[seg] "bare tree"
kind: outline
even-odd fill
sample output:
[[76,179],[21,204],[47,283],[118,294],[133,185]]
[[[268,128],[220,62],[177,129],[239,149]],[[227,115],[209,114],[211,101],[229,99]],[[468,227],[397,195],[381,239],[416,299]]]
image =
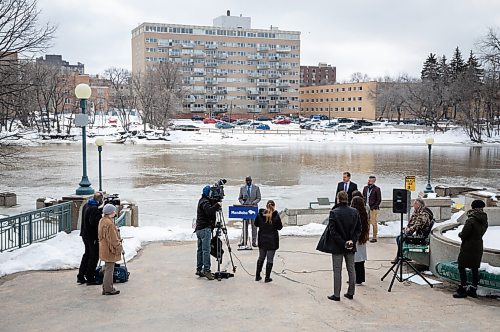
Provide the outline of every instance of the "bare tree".
[[145,72],[136,74],[132,80],[135,92],[138,98],[138,103],[140,106],[145,130],[146,128],[146,122],[161,129],[165,132],[169,121],[174,115],[182,109],[182,99],[185,94],[182,87],[182,75],[177,65],[167,62],[163,62],[148,66]]
[[104,77],[110,81],[110,107],[117,111],[120,120],[123,128],[128,133],[130,126],[130,111],[136,108],[136,98],[133,89],[131,74],[127,69],[113,67],[105,70]]

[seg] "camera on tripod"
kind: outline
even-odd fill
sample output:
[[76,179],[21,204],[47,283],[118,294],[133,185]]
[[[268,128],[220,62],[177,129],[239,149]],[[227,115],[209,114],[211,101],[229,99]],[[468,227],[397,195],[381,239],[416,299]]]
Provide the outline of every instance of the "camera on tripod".
[[119,194],[109,194],[103,198],[104,204],[111,204],[115,206],[120,206],[120,203]]
[[222,202],[223,199],[225,195],[224,192],[224,184],[226,184],[227,180],[225,179],[219,179],[211,188],[210,186],[210,191],[208,197],[209,198],[218,202]]

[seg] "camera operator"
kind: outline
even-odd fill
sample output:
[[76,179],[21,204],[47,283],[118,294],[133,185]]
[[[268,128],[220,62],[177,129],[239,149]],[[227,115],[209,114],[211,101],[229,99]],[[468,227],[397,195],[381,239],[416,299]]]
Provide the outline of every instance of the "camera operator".
[[198,238],[197,247],[197,261],[196,276],[205,277],[209,280],[214,280],[214,277],[210,270],[211,264],[210,260],[211,240],[212,231],[215,226],[216,218],[216,212],[221,209],[222,204],[221,203],[209,198],[211,187],[207,185],[202,189],[202,196],[198,202],[197,211],[197,215],[195,232]]
[[[240,204],[244,205],[248,205],[257,206],[261,199],[260,187],[252,184],[252,178],[248,175],[245,180],[246,184],[240,188],[239,200]],[[242,240],[239,245],[241,246],[247,242],[248,236],[245,239],[245,233],[248,234],[248,224],[250,221],[252,230],[252,246],[257,248],[257,226],[256,228],[253,218],[248,220],[244,221],[244,227],[242,230]]]
[[77,283],[80,284],[95,285],[95,271],[98,263],[99,255],[98,232],[98,228],[99,222],[102,216],[102,208],[98,207],[103,203],[103,196],[101,192],[96,192],[93,197],[89,199],[82,209],[81,228],[80,235],[84,243],[85,251],[82,257],[77,278]]

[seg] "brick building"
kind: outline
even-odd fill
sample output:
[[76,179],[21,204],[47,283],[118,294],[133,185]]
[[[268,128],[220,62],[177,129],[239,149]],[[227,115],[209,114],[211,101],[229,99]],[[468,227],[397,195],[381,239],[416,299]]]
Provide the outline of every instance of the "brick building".
[[318,66],[300,66],[300,86],[308,86],[327,85],[336,83],[336,67],[330,65],[325,63],[319,63]]

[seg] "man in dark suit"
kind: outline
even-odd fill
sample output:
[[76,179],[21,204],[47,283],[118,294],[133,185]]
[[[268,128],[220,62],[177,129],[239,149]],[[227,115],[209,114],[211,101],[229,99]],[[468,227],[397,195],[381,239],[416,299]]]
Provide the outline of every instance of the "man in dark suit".
[[[261,195],[260,188],[256,185],[252,183],[252,178],[248,175],[245,180],[246,184],[240,188],[239,198],[238,199],[241,205],[248,205],[257,206],[261,199]],[[240,246],[246,245],[248,238],[248,224],[251,223],[252,233],[252,246],[257,248],[257,228],[254,223],[254,218],[249,220],[244,220],[244,223],[242,235],[242,240]]]
[[350,172],[344,172],[343,175],[343,181],[338,183],[336,194],[336,199],[335,203],[337,204],[339,203],[337,197],[338,193],[341,191],[345,191],[348,195],[348,205],[352,204],[351,203],[352,197],[352,193],[357,190],[358,190],[357,184],[353,182],[351,182],[351,176]]

